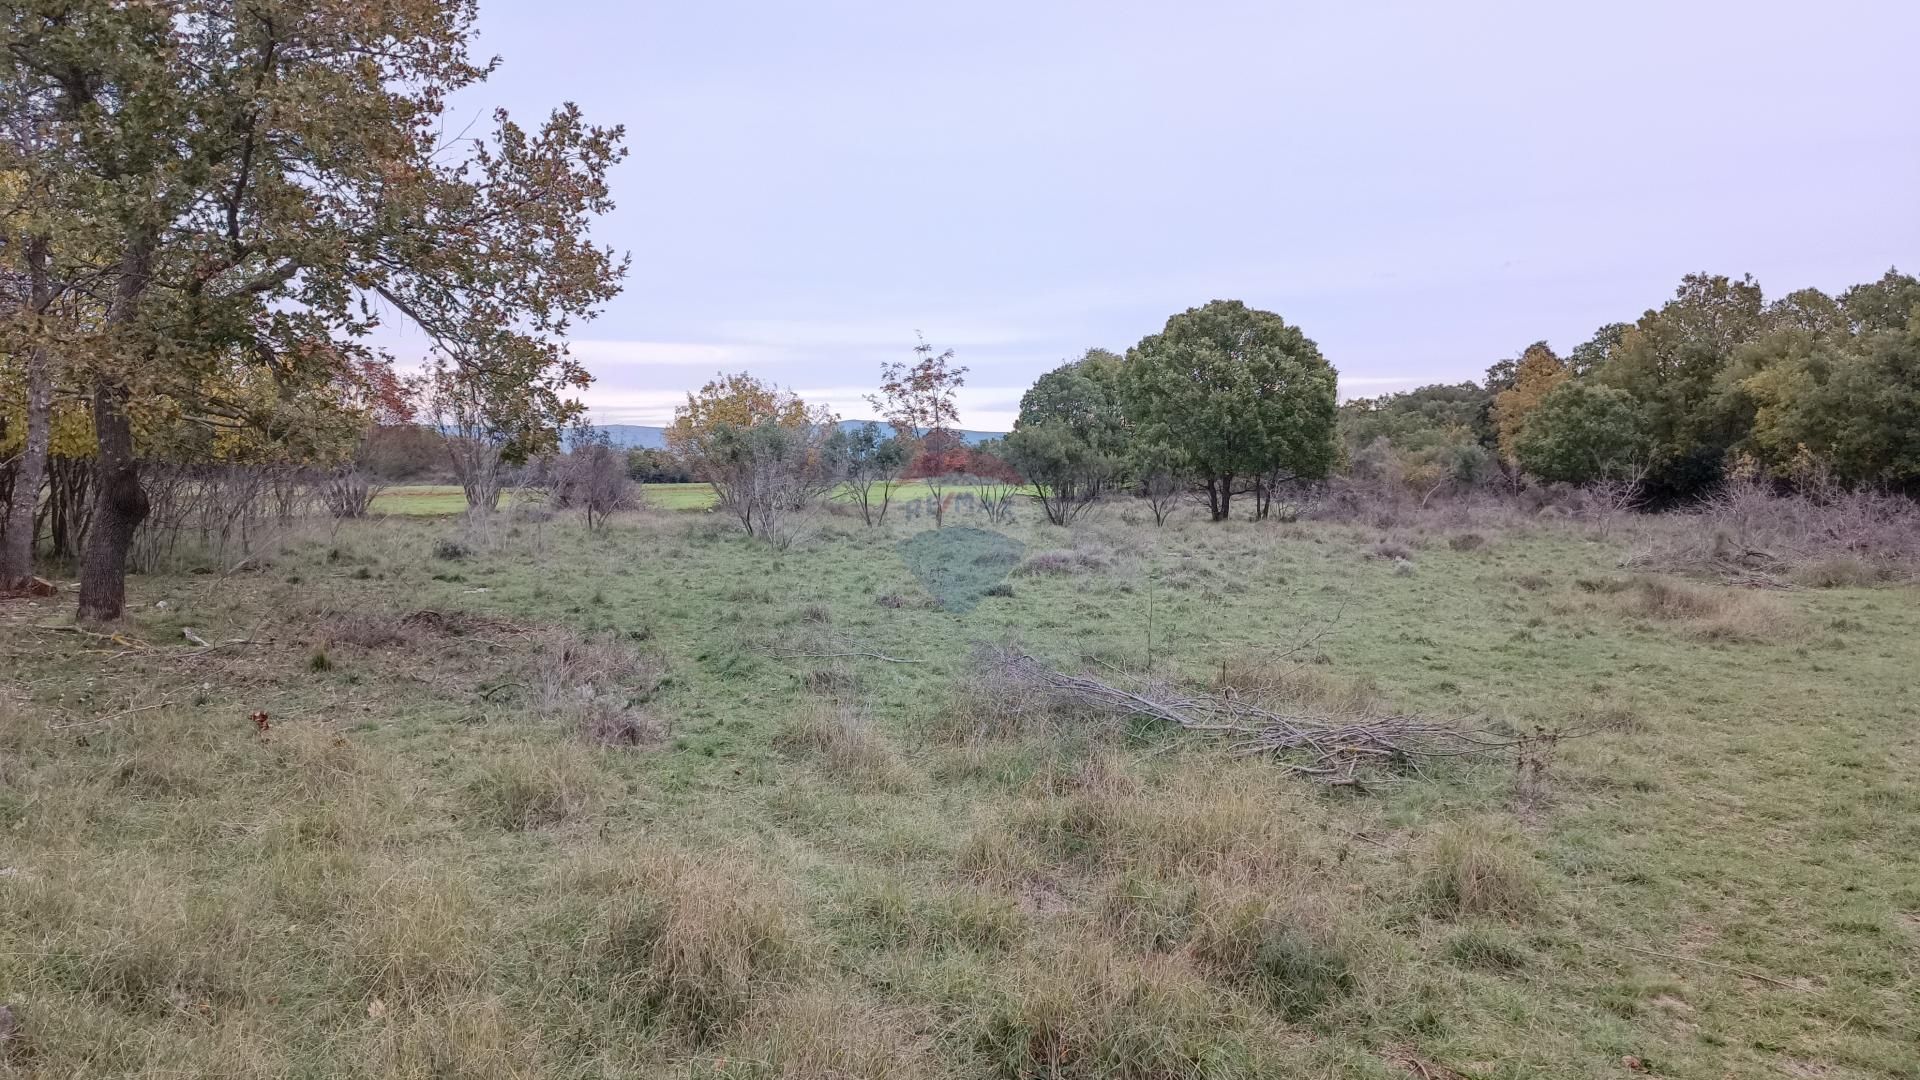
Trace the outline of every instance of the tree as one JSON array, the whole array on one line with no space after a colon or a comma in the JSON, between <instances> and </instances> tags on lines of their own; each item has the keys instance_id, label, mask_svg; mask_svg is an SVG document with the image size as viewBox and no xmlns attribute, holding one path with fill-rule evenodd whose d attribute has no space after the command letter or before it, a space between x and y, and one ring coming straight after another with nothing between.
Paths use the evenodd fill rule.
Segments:
<instances>
[{"instance_id":1,"label":"tree","mask_svg":"<svg viewBox=\"0 0 1920 1080\"><path fill-rule=\"evenodd\" d=\"M669 451L661 449L635 447L628 450L626 467L628 478L637 483L686 483L692 481L693 475L688 466Z\"/></svg>"},{"instance_id":2,"label":"tree","mask_svg":"<svg viewBox=\"0 0 1920 1080\"><path fill-rule=\"evenodd\" d=\"M563 350L548 346L614 292L625 265L583 239L588 220L609 208L605 172L621 155L619 130L588 127L568 105L531 134L497 112L491 138L445 140L439 119L449 94L483 79L492 68L469 60L474 0L254 0L246 4L192 0L161 5L75 0L57 5L15 6L0 23L0 113L45 118L47 149L27 162L39 184L28 211L45 232L94 260L87 270L102 313L60 343L90 399L96 454L92 517L81 568L80 617L108 621L123 610L127 554L148 508L135 432L150 409L210 428L248 426L259 418L221 389L272 384L283 402L322 392L383 356L361 342L379 319L372 296L422 327L479 392L498 395L514 388L484 366L503 356L570 367ZM488 328L476 342L463 331Z\"/></svg>"},{"instance_id":3,"label":"tree","mask_svg":"<svg viewBox=\"0 0 1920 1080\"><path fill-rule=\"evenodd\" d=\"M958 433L957 391L963 384L967 368L955 365L952 348L938 353L922 337L914 348L914 362L894 361L883 364L880 391L866 398L894 429L895 437L913 443L919 454L909 472L923 476L934 500L936 528L944 521L944 489L948 477L964 463L964 441Z\"/></svg>"},{"instance_id":4,"label":"tree","mask_svg":"<svg viewBox=\"0 0 1920 1080\"><path fill-rule=\"evenodd\" d=\"M1516 445L1530 415L1548 394L1572 376L1568 368L1545 342L1537 342L1527 348L1517 362L1509 386L1495 396L1490 412L1500 452L1506 461L1513 462L1517 459Z\"/></svg>"},{"instance_id":5,"label":"tree","mask_svg":"<svg viewBox=\"0 0 1920 1080\"><path fill-rule=\"evenodd\" d=\"M1528 418L1513 444L1515 456L1522 468L1543 480L1584 485L1604 480L1624 478L1644 469L1650 446L1644 409L1625 391L1584 380L1563 381L1546 394Z\"/></svg>"},{"instance_id":6,"label":"tree","mask_svg":"<svg viewBox=\"0 0 1920 1080\"><path fill-rule=\"evenodd\" d=\"M1754 344L1742 365L1752 371L1738 383L1738 390L1753 406L1750 445L1760 460L1780 472L1805 453L1827 464L1841 482L1912 486L1920 477L1920 361L1920 313L1900 330L1878 330L1824 339L1778 335Z\"/></svg>"},{"instance_id":7,"label":"tree","mask_svg":"<svg viewBox=\"0 0 1920 1080\"><path fill-rule=\"evenodd\" d=\"M1005 455L1036 488L1028 495L1040 502L1049 521L1065 525L1100 498L1107 488L1121 478L1130 439L1119 382L1121 358L1107 350L1089 349L1082 358L1044 373L1023 396L1013 432L1006 439Z\"/></svg>"},{"instance_id":8,"label":"tree","mask_svg":"<svg viewBox=\"0 0 1920 1080\"><path fill-rule=\"evenodd\" d=\"M797 394L771 383L765 382L744 371L736 374L720 374L703 385L697 393L688 393L685 404L675 409L674 420L665 433L666 448L697 468L698 463L714 457L713 439L722 428L750 428L767 421L784 427L799 427L818 421L823 414L816 414Z\"/></svg>"},{"instance_id":9,"label":"tree","mask_svg":"<svg viewBox=\"0 0 1920 1080\"><path fill-rule=\"evenodd\" d=\"M837 431L833 448L841 460L847 488L854 496L860 508L863 520L869 526L876 526L882 523L890 504L893 484L907 464L908 450L897 437L881 436L879 425L870 421L852 429Z\"/></svg>"},{"instance_id":10,"label":"tree","mask_svg":"<svg viewBox=\"0 0 1920 1080\"><path fill-rule=\"evenodd\" d=\"M24 357L20 378L25 390L23 406L24 428L0 530L0 596L25 591L32 583L36 514L51 447L53 377L49 327L50 308L61 291L50 272L51 242L44 234L34 233L23 238L7 237L0 242L7 252L21 251L23 264L19 278L23 294L16 298L7 352ZM5 419L0 419L0 436L4 436Z\"/></svg>"},{"instance_id":11,"label":"tree","mask_svg":"<svg viewBox=\"0 0 1920 1080\"><path fill-rule=\"evenodd\" d=\"M1005 439L1005 457L1035 486L1028 496L1039 502L1049 522L1063 526L1069 524L1096 501L1105 484L1116 472L1116 461L1097 451L1065 421L1049 420L1017 427Z\"/></svg>"},{"instance_id":12,"label":"tree","mask_svg":"<svg viewBox=\"0 0 1920 1080\"><path fill-rule=\"evenodd\" d=\"M1601 326L1588 340L1573 348L1567 358L1567 366L1576 378L1590 375L1601 367L1625 338L1626 333L1632 329L1632 324L1616 322Z\"/></svg>"},{"instance_id":13,"label":"tree","mask_svg":"<svg viewBox=\"0 0 1920 1080\"><path fill-rule=\"evenodd\" d=\"M695 475L713 486L722 510L735 518L746 532L784 547L795 539L795 515L842 479L844 456L834 451L838 420L827 408L811 408L793 392L742 373L711 379L678 410L667 434L668 445L688 463Z\"/></svg>"},{"instance_id":14,"label":"tree","mask_svg":"<svg viewBox=\"0 0 1920 1080\"><path fill-rule=\"evenodd\" d=\"M1641 317L1594 376L1604 383L1627 391L1645 407L1653 444L1653 468L1648 481L1665 499L1689 495L1718 483L1726 453L1742 434L1739 415L1728 411L1720 390L1723 374L1740 346L1767 331L1769 320L1761 288L1750 276L1737 279L1701 273L1686 275L1671 301Z\"/></svg>"},{"instance_id":15,"label":"tree","mask_svg":"<svg viewBox=\"0 0 1920 1080\"><path fill-rule=\"evenodd\" d=\"M590 531L604 528L614 513L635 508L636 502L624 459L602 438L580 442L556 462L553 496L557 504L564 508L580 508Z\"/></svg>"},{"instance_id":16,"label":"tree","mask_svg":"<svg viewBox=\"0 0 1920 1080\"><path fill-rule=\"evenodd\" d=\"M1307 480L1325 477L1335 457L1336 376L1312 340L1275 314L1250 308L1240 301L1215 301L1171 317L1161 333L1146 337L1128 353L1122 379L1128 415L1137 439L1176 451L1199 489L1205 492L1213 521L1228 518L1233 496L1260 487L1268 492L1280 478Z\"/></svg>"},{"instance_id":17,"label":"tree","mask_svg":"<svg viewBox=\"0 0 1920 1080\"><path fill-rule=\"evenodd\" d=\"M1920 279L1891 268L1878 280L1849 288L1840 295L1839 303L1854 333L1905 330L1920 308Z\"/></svg>"},{"instance_id":18,"label":"tree","mask_svg":"<svg viewBox=\"0 0 1920 1080\"><path fill-rule=\"evenodd\" d=\"M1398 472L1394 483L1429 494L1451 485L1472 486L1483 482L1488 475L1494 435L1489 421L1493 397L1476 384L1470 382L1454 385L1430 385L1406 392L1350 401L1339 407L1338 427L1349 465L1356 468L1363 459L1379 460L1378 446L1391 448Z\"/></svg>"}]
</instances>

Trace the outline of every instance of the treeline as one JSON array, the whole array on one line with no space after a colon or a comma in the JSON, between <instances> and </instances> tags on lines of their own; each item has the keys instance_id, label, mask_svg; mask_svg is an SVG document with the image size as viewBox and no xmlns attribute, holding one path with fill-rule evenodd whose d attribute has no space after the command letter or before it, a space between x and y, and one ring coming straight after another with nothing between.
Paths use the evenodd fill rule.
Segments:
<instances>
[{"instance_id":1,"label":"treeline","mask_svg":"<svg viewBox=\"0 0 1920 1080\"><path fill-rule=\"evenodd\" d=\"M1655 505L1685 501L1716 488L1731 475L1755 476L1802 484L1817 476L1850 486L1873 486L1912 492L1920 485L1920 280L1892 269L1881 278L1832 295L1805 288L1768 303L1756 281L1700 274L1686 276L1672 299L1631 323L1609 324L1562 358L1543 340L1490 367L1484 384L1443 385L1347 403L1340 411L1341 440L1352 469L1397 473L1413 484L1510 484L1533 480L1581 485L1603 482L1634 484Z\"/></svg>"},{"instance_id":2,"label":"treeline","mask_svg":"<svg viewBox=\"0 0 1920 1080\"><path fill-rule=\"evenodd\" d=\"M1064 521L1111 489L1132 490L1159 506L1184 491L1198 495L1216 520L1229 515L1235 496L1251 496L1253 517L1265 516L1275 492L1330 478L1409 489L1425 499L1444 492L1534 484L1607 485L1633 504L1672 505L1714 490L1730 476L1768 477L1787 484L1819 481L1911 491L1920 485L1920 281L1896 270L1833 297L1807 288L1768 303L1754 280L1690 274L1669 301L1632 323L1609 324L1561 357L1544 340L1490 366L1484 383L1437 385L1333 406L1330 371L1315 346L1276 316L1224 301L1183 313L1122 356L1099 348L1042 376L1025 396L1005 456L1048 492L1050 517Z\"/></svg>"}]
</instances>

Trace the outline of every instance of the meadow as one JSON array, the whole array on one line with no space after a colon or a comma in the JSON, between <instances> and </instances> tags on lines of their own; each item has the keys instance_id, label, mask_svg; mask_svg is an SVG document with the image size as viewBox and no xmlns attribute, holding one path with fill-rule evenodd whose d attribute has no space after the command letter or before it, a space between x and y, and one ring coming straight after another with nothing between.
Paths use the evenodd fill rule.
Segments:
<instances>
[{"instance_id":1,"label":"meadow","mask_svg":"<svg viewBox=\"0 0 1920 1080\"><path fill-rule=\"evenodd\" d=\"M463 493L458 485L403 484L387 488L377 495L373 508L377 514L440 516L462 513L466 508ZM712 485L704 483L662 483L640 485L641 497L649 507L662 510L705 510L715 505L716 497ZM899 481L891 484L893 500L904 503L929 497L929 489L923 481ZM977 492L978 487L969 485L948 485L942 490L953 493ZM852 505L852 495L844 491L831 496L836 502ZM503 498L503 504L510 505L520 496L510 490Z\"/></svg>"},{"instance_id":2,"label":"meadow","mask_svg":"<svg viewBox=\"0 0 1920 1080\"><path fill-rule=\"evenodd\" d=\"M589 533L575 518L508 511L483 524L413 512L434 496L389 491L386 518L302 528L244 567L181 565L132 579L128 625L106 636L73 627L67 597L0 608L0 999L15 1016L0 1068L19 1076L1463 1078L1920 1076L1920 599L1912 584L1766 589L1621 568L1634 535L1560 520L1437 516L1410 527L1178 519L1159 529L1135 507L1109 506L1070 529L953 514L941 534L900 512L874 530L841 513L784 553L733 533L718 516L648 510ZM1324 715L1418 715L1510 733L1519 747L1330 787L1198 733L1035 702L982 669L981 644L1013 646L1059 669L1258 699Z\"/></svg>"}]
</instances>

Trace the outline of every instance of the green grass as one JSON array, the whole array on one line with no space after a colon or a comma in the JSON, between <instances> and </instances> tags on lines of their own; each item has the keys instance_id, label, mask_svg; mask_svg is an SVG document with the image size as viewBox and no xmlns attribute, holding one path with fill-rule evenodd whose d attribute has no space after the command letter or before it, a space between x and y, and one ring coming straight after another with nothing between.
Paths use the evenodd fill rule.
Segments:
<instances>
[{"instance_id":1,"label":"green grass","mask_svg":"<svg viewBox=\"0 0 1920 1080\"><path fill-rule=\"evenodd\" d=\"M914 574L926 518L869 530L843 515L785 554L733 534L716 515L636 514L593 536L568 518L539 527L402 516L325 528L235 575L136 576L121 642L62 631L51 607L0 606L0 1002L18 1006L22 1037L0 1044L0 1068L21 1076L1106 1077L1621 1077L1631 1056L1656 1076L1920 1077L1920 593L1910 586L1762 593L1620 573L1621 547L1548 523L1455 551L1446 534L1235 522L1128 525L1118 511L1063 531L1026 508L1006 532L1031 554L1011 593L943 608ZM1150 634L1154 672L1188 687L1264 688L1306 708L1377 708L1584 730L1520 778L1510 764L1457 762L1359 793L1326 791L1200 737L1031 709L968 676L972 643L1012 641L1062 667L1108 674L1144 665ZM1367 556L1387 539L1410 545L1411 567Z\"/></svg>"}]
</instances>

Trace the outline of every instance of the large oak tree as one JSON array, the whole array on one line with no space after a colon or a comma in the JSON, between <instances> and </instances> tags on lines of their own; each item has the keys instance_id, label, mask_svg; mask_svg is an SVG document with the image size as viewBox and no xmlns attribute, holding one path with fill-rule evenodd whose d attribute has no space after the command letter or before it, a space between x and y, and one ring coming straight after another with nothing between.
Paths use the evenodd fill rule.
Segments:
<instances>
[{"instance_id":1,"label":"large oak tree","mask_svg":"<svg viewBox=\"0 0 1920 1080\"><path fill-rule=\"evenodd\" d=\"M1310 480L1325 477L1335 460L1336 374L1312 340L1274 313L1253 309L1239 301L1214 301L1171 317L1161 333L1146 337L1127 354L1121 382L1137 440L1174 450L1205 497L1214 521L1229 517L1233 495L1251 491L1270 495L1277 482L1289 479Z\"/></svg>"},{"instance_id":2,"label":"large oak tree","mask_svg":"<svg viewBox=\"0 0 1920 1080\"><path fill-rule=\"evenodd\" d=\"M137 4L105 0L11 0L0 14L0 107L39 125L44 138L12 165L34 179L35 200L25 208L38 229L99 260L91 281L102 317L73 326L58 347L88 394L97 446L94 519L82 557L80 617L105 620L121 614L128 547L148 508L135 439L137 416L156 402L206 426L245 426L255 421L247 402L224 399L218 388L269 382L282 399L330 395L388 360L364 340L386 311L397 310L427 331L440 351L488 393L512 395L531 371L577 384L586 378L556 341L616 290L624 263L586 240L586 224L609 207L605 174L621 155L619 130L591 127L568 105L530 132L499 113L484 138L449 133L443 120L449 94L483 80L493 65L470 57L474 0L182 0Z\"/></svg>"}]
</instances>

